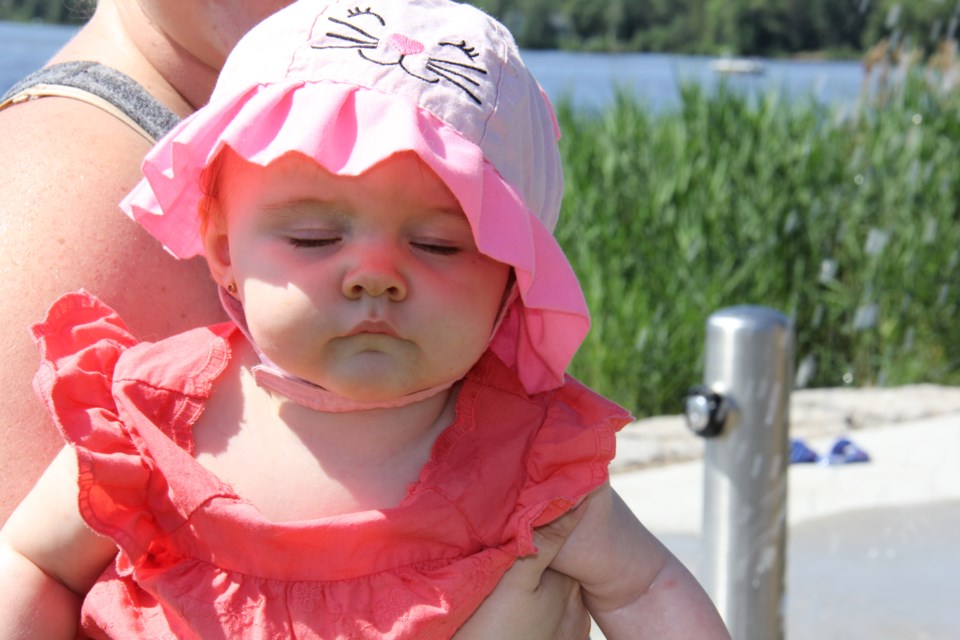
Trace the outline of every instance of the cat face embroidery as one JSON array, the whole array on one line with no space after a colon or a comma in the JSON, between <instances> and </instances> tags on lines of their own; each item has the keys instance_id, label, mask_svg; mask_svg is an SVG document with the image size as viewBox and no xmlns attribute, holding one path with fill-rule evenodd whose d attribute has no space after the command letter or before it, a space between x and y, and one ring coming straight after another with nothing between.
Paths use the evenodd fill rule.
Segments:
<instances>
[{"instance_id":1,"label":"cat face embroidery","mask_svg":"<svg viewBox=\"0 0 960 640\"><path fill-rule=\"evenodd\" d=\"M338 49L355 50L362 59L376 65L396 67L412 77L430 84L438 84L443 81L456 87L478 106L482 104L477 90L488 71L474 63L479 54L465 40L424 42L403 33L391 33L385 18L368 8L361 8L348 9L346 18L328 17L329 29L325 34L327 39L321 44L313 44L310 48L323 50Z\"/></svg>"}]
</instances>

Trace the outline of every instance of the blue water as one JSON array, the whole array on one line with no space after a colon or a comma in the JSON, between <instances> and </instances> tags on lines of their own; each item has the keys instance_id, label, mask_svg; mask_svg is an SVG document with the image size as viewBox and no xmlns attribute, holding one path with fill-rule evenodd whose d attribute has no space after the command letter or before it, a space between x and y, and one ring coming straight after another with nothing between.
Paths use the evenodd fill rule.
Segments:
<instances>
[{"instance_id":1,"label":"blue water","mask_svg":"<svg viewBox=\"0 0 960 640\"><path fill-rule=\"evenodd\" d=\"M712 59L707 57L664 54L597 54L551 51L527 51L523 58L552 100L562 96L570 97L579 107L601 107L610 102L618 88L627 89L655 109L668 108L679 104L679 88L682 83L697 83L711 91L721 83L735 89L754 94L776 91L791 99L803 99L809 96L823 103L852 103L858 98L863 74L859 61L814 61L763 60L766 72L760 75L726 76L718 75L709 66Z\"/></svg>"},{"instance_id":2,"label":"blue water","mask_svg":"<svg viewBox=\"0 0 960 640\"><path fill-rule=\"evenodd\" d=\"M42 66L51 55L75 33L77 28L55 25L11 23L0 21L0 93L4 92L14 83L28 73Z\"/></svg>"},{"instance_id":3,"label":"blue water","mask_svg":"<svg viewBox=\"0 0 960 640\"><path fill-rule=\"evenodd\" d=\"M598 54L552 51L525 51L524 59L551 99L557 100L562 96L570 97L579 108L597 108L609 103L618 87L628 90L652 107L660 110L679 104L679 87L681 82L695 82L713 90L721 81L736 89L753 93L764 93L774 89L790 99L803 99L809 95L821 102L836 104L851 103L857 99L860 90L862 71L858 61L820 61L812 62L765 60L766 71L763 75L722 77L711 71L708 57L659 54ZM0 22L0 93L21 77L41 66L75 31L74 27Z\"/></svg>"}]
</instances>

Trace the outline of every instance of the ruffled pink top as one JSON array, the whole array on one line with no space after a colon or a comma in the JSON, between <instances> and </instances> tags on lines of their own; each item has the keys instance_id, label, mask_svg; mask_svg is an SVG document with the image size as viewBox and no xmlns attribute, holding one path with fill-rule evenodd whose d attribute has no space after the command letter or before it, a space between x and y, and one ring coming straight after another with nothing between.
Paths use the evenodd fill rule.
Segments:
<instances>
[{"instance_id":1,"label":"ruffled pink top","mask_svg":"<svg viewBox=\"0 0 960 640\"><path fill-rule=\"evenodd\" d=\"M528 396L512 371L488 352L468 375L458 398L455 422L437 439L429 462L398 507L291 523L274 523L194 460L192 428L230 358L236 327L230 323L194 330L157 343L138 343L113 311L82 291L60 299L33 331L43 356L35 383L65 439L75 447L79 463L79 508L84 519L96 531L113 539L121 551L87 596L82 611L82 632L93 638L449 638L470 616L516 558L533 553L532 528L553 521L607 479L617 431L629 420L627 412L571 379L554 391Z\"/></svg>"}]
</instances>

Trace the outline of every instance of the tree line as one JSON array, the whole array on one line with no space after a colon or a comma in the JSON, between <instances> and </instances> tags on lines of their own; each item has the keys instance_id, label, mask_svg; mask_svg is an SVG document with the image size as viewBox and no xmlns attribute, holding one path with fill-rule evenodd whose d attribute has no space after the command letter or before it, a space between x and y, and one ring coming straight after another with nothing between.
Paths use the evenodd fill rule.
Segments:
<instances>
[{"instance_id":1,"label":"tree line","mask_svg":"<svg viewBox=\"0 0 960 640\"><path fill-rule=\"evenodd\" d=\"M761 56L777 56L816 53L842 56L858 55L880 41L931 51L938 42L955 38L960 12L960 0L606 0L597 3L580 0L471 0L476 5L505 22L523 48L661 52ZM83 21L91 10L95 0L0 0L0 20L37 20L51 22L76 23Z\"/></svg>"},{"instance_id":2,"label":"tree line","mask_svg":"<svg viewBox=\"0 0 960 640\"><path fill-rule=\"evenodd\" d=\"M955 0L609 0L603 2L585 2L581 0L472 0L475 4L501 19L515 35L521 46L527 48L564 48L610 51L635 51L766 56L796 55L805 53L860 54L882 40L930 51L941 41L955 38L960 9L960 3Z\"/></svg>"},{"instance_id":3,"label":"tree line","mask_svg":"<svg viewBox=\"0 0 960 640\"><path fill-rule=\"evenodd\" d=\"M0 0L0 20L42 22L65 24L80 24L88 18L96 4L96 0Z\"/></svg>"}]
</instances>

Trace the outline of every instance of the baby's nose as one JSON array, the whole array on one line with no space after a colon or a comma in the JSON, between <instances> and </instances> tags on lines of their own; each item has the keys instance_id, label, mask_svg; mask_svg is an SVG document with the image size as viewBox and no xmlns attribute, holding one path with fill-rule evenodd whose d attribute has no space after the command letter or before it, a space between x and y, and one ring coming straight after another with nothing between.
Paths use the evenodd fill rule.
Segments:
<instances>
[{"instance_id":1,"label":"baby's nose","mask_svg":"<svg viewBox=\"0 0 960 640\"><path fill-rule=\"evenodd\" d=\"M372 254L359 261L345 276L342 285L343 296L353 300L359 299L364 295L374 297L386 296L390 301L400 301L406 298L408 288L406 280L388 256Z\"/></svg>"}]
</instances>

